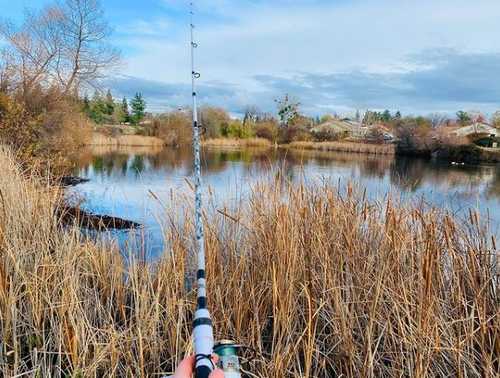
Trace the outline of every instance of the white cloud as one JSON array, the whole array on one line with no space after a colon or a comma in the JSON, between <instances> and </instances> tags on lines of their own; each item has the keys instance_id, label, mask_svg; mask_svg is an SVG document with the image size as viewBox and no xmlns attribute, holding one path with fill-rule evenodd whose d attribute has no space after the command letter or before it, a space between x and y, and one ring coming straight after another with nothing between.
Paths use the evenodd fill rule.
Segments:
<instances>
[{"instance_id":1,"label":"white cloud","mask_svg":"<svg viewBox=\"0 0 500 378\"><path fill-rule=\"evenodd\" d=\"M197 61L204 83L216 81L230 83L245 93L260 93L266 90L254 76L269 75L290 80L301 75L324 75L357 72L384 74L411 72L425 63L417 60L408 61L407 56L431 49L452 49L469 53L500 51L496 38L500 33L498 18L500 11L500 1L494 0L438 0L404 1L388 0L328 1L300 0L259 1L199 0L196 32L199 43ZM189 83L188 16L184 17L171 20L165 29L148 38L142 36L129 36L126 41L136 51L128 59L127 75L176 84ZM178 0L164 0L166 18L169 14L168 9L175 7L176 15L185 8L186 2ZM426 59L425 64L432 66L433 62Z\"/></svg>"},{"instance_id":2,"label":"white cloud","mask_svg":"<svg viewBox=\"0 0 500 378\"><path fill-rule=\"evenodd\" d=\"M116 32L124 36L147 37L153 37L164 38L174 28L171 22L168 18L164 17L150 20L135 20L132 22L123 26L116 27Z\"/></svg>"}]
</instances>

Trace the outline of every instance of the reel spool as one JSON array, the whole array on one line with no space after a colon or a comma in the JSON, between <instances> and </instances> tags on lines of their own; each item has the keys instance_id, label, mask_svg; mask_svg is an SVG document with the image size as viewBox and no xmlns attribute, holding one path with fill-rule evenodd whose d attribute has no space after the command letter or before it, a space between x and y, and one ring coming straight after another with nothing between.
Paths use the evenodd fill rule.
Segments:
<instances>
[{"instance_id":1,"label":"reel spool","mask_svg":"<svg viewBox=\"0 0 500 378\"><path fill-rule=\"evenodd\" d=\"M214 348L214 352L219 358L218 367L223 370L225 378L241 378L241 370L238 353L242 346L230 340L222 340L215 344Z\"/></svg>"}]
</instances>

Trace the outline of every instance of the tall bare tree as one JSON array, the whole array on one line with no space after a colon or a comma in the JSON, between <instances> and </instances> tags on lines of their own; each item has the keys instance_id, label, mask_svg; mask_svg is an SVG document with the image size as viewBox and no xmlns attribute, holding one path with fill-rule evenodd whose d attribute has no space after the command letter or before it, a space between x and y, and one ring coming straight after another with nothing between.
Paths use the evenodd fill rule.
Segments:
<instances>
[{"instance_id":1,"label":"tall bare tree","mask_svg":"<svg viewBox=\"0 0 500 378\"><path fill-rule=\"evenodd\" d=\"M445 125L448 120L449 119L447 115L443 113L433 113L429 114L428 119L430 120L432 128L435 129Z\"/></svg>"},{"instance_id":2,"label":"tall bare tree","mask_svg":"<svg viewBox=\"0 0 500 378\"><path fill-rule=\"evenodd\" d=\"M118 51L109 45L108 41L111 31L104 17L103 11L98 0L64 0L53 4L38 12L27 12L23 24L17 28L13 23L7 22L0 23L0 36L7 41L7 46L2 56L3 73L7 72L5 66L10 68L10 83L25 96L35 87L58 87L62 95L77 92L82 86L91 85L120 60Z\"/></svg>"},{"instance_id":3,"label":"tall bare tree","mask_svg":"<svg viewBox=\"0 0 500 378\"><path fill-rule=\"evenodd\" d=\"M12 85L24 94L29 93L34 86L48 79L49 73L53 62L59 54L60 44L58 18L60 21L60 14L56 8L49 7L38 13L32 12L26 12L24 23L19 27L10 22L5 22L0 25L0 35L7 41L8 45L4 50L2 56L3 73L6 74L5 68L8 69L9 79Z\"/></svg>"},{"instance_id":4,"label":"tall bare tree","mask_svg":"<svg viewBox=\"0 0 500 378\"><path fill-rule=\"evenodd\" d=\"M111 67L119 61L119 52L108 44L111 30L104 18L103 11L98 0L66 0L58 5L62 12L61 33L62 43L57 62L57 75L65 94L76 89L83 85L88 84L92 85Z\"/></svg>"}]
</instances>

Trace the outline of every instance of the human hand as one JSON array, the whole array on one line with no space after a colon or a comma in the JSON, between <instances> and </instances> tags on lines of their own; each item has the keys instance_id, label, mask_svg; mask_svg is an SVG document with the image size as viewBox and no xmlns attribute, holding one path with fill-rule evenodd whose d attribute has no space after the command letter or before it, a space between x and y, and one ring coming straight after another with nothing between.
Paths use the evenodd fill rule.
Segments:
<instances>
[{"instance_id":1,"label":"human hand","mask_svg":"<svg viewBox=\"0 0 500 378\"><path fill-rule=\"evenodd\" d=\"M194 372L195 362L195 357L193 354L192 356L186 357L179 365L175 373L171 378L192 378ZM210 374L209 378L224 378L224 372L220 369L216 369ZM215 364L216 360L212 359Z\"/></svg>"}]
</instances>

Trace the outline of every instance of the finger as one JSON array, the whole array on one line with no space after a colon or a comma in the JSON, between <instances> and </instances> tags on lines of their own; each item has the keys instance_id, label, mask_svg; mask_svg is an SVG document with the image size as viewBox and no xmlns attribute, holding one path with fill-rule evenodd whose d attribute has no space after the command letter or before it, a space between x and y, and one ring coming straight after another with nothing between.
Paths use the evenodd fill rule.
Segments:
<instances>
[{"instance_id":1,"label":"finger","mask_svg":"<svg viewBox=\"0 0 500 378\"><path fill-rule=\"evenodd\" d=\"M190 377L193 373L194 366L195 362L195 356L193 355L185 358L179 365L174 376L175 377Z\"/></svg>"},{"instance_id":2,"label":"finger","mask_svg":"<svg viewBox=\"0 0 500 378\"><path fill-rule=\"evenodd\" d=\"M214 364L217 364L219 360L219 356L216 354L212 354L211 358Z\"/></svg>"},{"instance_id":3,"label":"finger","mask_svg":"<svg viewBox=\"0 0 500 378\"><path fill-rule=\"evenodd\" d=\"M209 376L209 378L224 378L224 374L222 370L220 369L215 369Z\"/></svg>"}]
</instances>

